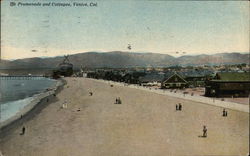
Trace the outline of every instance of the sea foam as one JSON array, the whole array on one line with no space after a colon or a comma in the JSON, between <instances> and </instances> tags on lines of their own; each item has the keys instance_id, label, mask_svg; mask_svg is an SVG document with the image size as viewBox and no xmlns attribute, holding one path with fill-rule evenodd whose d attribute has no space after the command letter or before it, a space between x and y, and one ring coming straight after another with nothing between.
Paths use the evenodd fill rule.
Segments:
<instances>
[{"instance_id":1,"label":"sea foam","mask_svg":"<svg viewBox=\"0 0 250 156\"><path fill-rule=\"evenodd\" d=\"M6 103L1 104L0 107L0 122L2 122L9 119L10 118L14 116L23 109L24 109L24 107L31 103L34 99L33 97L29 97L27 98L15 101L11 101Z\"/></svg>"}]
</instances>

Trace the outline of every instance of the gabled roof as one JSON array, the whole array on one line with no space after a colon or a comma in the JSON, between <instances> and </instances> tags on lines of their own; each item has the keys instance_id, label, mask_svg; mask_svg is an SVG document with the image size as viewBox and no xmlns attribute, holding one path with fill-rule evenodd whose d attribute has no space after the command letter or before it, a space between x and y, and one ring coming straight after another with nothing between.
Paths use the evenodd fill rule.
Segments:
<instances>
[{"instance_id":1,"label":"gabled roof","mask_svg":"<svg viewBox=\"0 0 250 156\"><path fill-rule=\"evenodd\" d=\"M182 75L175 72L171 72L166 74L165 73L165 77L162 82L164 83L164 82L169 80L170 79L174 76L176 76L180 78L182 80L187 83L187 82L183 77Z\"/></svg>"},{"instance_id":2,"label":"gabled roof","mask_svg":"<svg viewBox=\"0 0 250 156\"><path fill-rule=\"evenodd\" d=\"M222 73L217 73L216 76L215 80L216 78L216 80L227 81L250 81L250 72L240 73L242 72L220 72Z\"/></svg>"}]
</instances>

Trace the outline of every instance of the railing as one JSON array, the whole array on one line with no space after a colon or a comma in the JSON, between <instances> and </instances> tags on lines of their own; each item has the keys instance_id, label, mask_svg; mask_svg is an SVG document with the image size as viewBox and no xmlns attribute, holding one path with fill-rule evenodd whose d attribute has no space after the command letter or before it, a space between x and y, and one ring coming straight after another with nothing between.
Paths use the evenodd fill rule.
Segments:
<instances>
[{"instance_id":1,"label":"railing","mask_svg":"<svg viewBox=\"0 0 250 156\"><path fill-rule=\"evenodd\" d=\"M7 75L9 76L5 75L1 75L0 78L0 80L37 80L45 78L45 76L41 76L29 75L15 75L17 76L13 75Z\"/></svg>"}]
</instances>

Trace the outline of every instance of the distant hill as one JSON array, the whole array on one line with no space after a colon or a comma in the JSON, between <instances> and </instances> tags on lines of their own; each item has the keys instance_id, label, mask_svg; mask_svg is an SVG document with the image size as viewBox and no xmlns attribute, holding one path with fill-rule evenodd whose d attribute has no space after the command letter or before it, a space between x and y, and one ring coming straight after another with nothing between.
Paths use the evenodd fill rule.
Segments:
<instances>
[{"instance_id":1,"label":"distant hill","mask_svg":"<svg viewBox=\"0 0 250 156\"><path fill-rule=\"evenodd\" d=\"M249 63L250 56L249 54L233 53L217 53L219 54L208 55L202 54L204 55L188 56L182 56L178 58L177 57L177 62L181 65L200 65L204 64L209 65L228 64L236 64L245 63Z\"/></svg>"},{"instance_id":2,"label":"distant hill","mask_svg":"<svg viewBox=\"0 0 250 156\"><path fill-rule=\"evenodd\" d=\"M148 53L142 53L124 52L117 51L113 52L102 52L104 53L92 52L82 53L70 55L69 58L70 62L74 64L74 67L89 67L93 68L108 67L119 68L140 66L141 67L153 66L154 67L159 66L186 65L205 65L230 64L249 63L249 54L233 53L220 53L212 55L204 55L206 54L201 55L189 56L187 55L176 58L172 56L166 54ZM40 68L53 68L57 67L60 62L64 61L62 56L57 57L43 58L32 58L20 59L12 61L2 60L0 63L0 69L9 68L13 69Z\"/></svg>"}]
</instances>

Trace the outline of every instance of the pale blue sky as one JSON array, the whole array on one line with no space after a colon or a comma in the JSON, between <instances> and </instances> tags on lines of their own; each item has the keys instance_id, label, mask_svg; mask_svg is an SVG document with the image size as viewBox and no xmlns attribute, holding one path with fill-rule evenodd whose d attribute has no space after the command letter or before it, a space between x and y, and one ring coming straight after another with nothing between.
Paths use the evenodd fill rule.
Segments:
<instances>
[{"instance_id":1,"label":"pale blue sky","mask_svg":"<svg viewBox=\"0 0 250 156\"><path fill-rule=\"evenodd\" d=\"M133 52L149 52L162 53L174 55L176 51L183 52L187 52L187 54L199 54L203 53L210 54L221 52L249 52L249 2L245 1L207 1L203 2L199 1L143 1L84 1L86 2L97 2L99 6L95 7L34 7L22 6L9 7L9 1L6 0L2 2L1 14L2 18L1 24L2 56L5 59L12 59L39 56L53 56L91 51L97 51L101 52L112 51L128 51L127 45L131 43ZM42 2L71 2L69 1L43 0ZM33 0L25 0L25 2L38 2ZM31 51L36 49L36 53Z\"/></svg>"}]
</instances>

